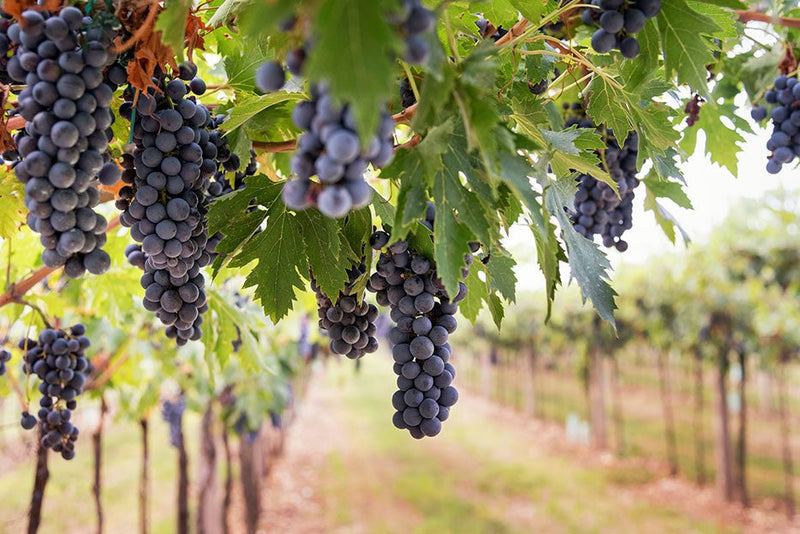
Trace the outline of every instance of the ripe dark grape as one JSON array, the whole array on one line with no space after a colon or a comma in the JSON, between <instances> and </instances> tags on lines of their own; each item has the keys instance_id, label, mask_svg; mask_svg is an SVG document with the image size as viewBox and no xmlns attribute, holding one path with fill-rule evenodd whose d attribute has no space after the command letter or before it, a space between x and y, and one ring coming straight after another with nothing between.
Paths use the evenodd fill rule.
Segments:
<instances>
[{"instance_id":1,"label":"ripe dark grape","mask_svg":"<svg viewBox=\"0 0 800 534\"><path fill-rule=\"evenodd\" d=\"M446 408L455 403L458 394L451 385L455 371L449 363L452 350L448 342L449 334L455 331L457 324L453 314L457 312L457 303L466 298L466 286L461 282L457 297L449 298L437 274L434 262L410 248L405 241L396 242L387 248L390 238L386 232L378 230L370 238L371 248L381 251L374 274L369 279L367 289L376 294L377 303L391 307L390 315L395 324L389 335L398 387L392 398L392 404L396 411L392 421L397 428L407 429L414 438L437 435L449 412ZM432 226L434 217L432 202L424 223ZM468 265L472 262L471 254L465 260ZM449 388L446 396L442 397L443 388Z\"/></svg>"},{"instance_id":2,"label":"ripe dark grape","mask_svg":"<svg viewBox=\"0 0 800 534\"><path fill-rule=\"evenodd\" d=\"M417 103L417 101L408 79L404 78L401 83L400 88L400 94L401 104L403 108L407 108Z\"/></svg>"},{"instance_id":3,"label":"ripe dark grape","mask_svg":"<svg viewBox=\"0 0 800 534\"><path fill-rule=\"evenodd\" d=\"M771 154L768 158L766 169L769 174L777 174L782 170L784 165L792 163L800 153L800 85L797 78L784 75L780 75L774 79L773 87L765 93L765 101L768 106L756 106L751 111L751 117L759 123L770 116L773 127L771 136L766 145Z\"/></svg>"},{"instance_id":4,"label":"ripe dark grape","mask_svg":"<svg viewBox=\"0 0 800 534\"><path fill-rule=\"evenodd\" d=\"M163 75L156 78L160 91L140 94L133 129L134 152L122 158L123 171L121 177L126 186L120 190L117 207L124 210L120 217L121 224L130 228L131 237L142 246L126 249L126 255L132 264L145 267L140 283L145 291L143 307L154 312L166 327L166 334L180 345L202 338L202 315L208 308L204 291L205 279L200 269L211 262L214 243L209 244L206 215L211 177L218 171L220 164L238 166L238 158L233 158L224 139L215 129L218 123L192 93L205 90L205 83L193 82L194 66L184 65L179 69L180 77L170 79ZM134 105L129 99L124 113L131 118ZM133 97L129 89L125 96Z\"/></svg>"},{"instance_id":5,"label":"ripe dark grape","mask_svg":"<svg viewBox=\"0 0 800 534\"><path fill-rule=\"evenodd\" d=\"M635 132L629 135L621 147L610 129L603 132L606 143L606 149L601 153L601 165L617 183L619 195L607 184L599 181L587 174L579 174L577 178L578 186L574 202L574 211L570 211L574 230L591 240L596 233L600 235L604 246L608 248L615 247L620 253L628 249L628 243L621 239L624 232L632 227L632 218L634 190L640 183L636 176L637 170L638 138ZM578 115L567 119L566 127L577 126L583 128L597 128L594 124L584 113L581 104L576 104L570 109Z\"/></svg>"},{"instance_id":6,"label":"ripe dark grape","mask_svg":"<svg viewBox=\"0 0 800 534\"><path fill-rule=\"evenodd\" d=\"M292 114L295 125L307 131L298 140L298 149L291 161L291 170L296 177L285 184L282 197L287 207L296 210L302 210L315 205L325 215L332 218L343 218L350 210L363 208L369 204L371 197L371 189L362 177L369 164L381 169L393 159L393 142L394 122L388 112L383 111L378 130L365 148L360 145L350 106L336 106L322 85L312 89L315 100L299 102ZM319 181L311 181L312 176L316 176Z\"/></svg>"},{"instance_id":7,"label":"ripe dark grape","mask_svg":"<svg viewBox=\"0 0 800 534\"><path fill-rule=\"evenodd\" d=\"M286 77L283 67L276 61L266 61L256 71L255 78L256 86L265 93L269 93L279 91L285 85Z\"/></svg>"},{"instance_id":8,"label":"ripe dark grape","mask_svg":"<svg viewBox=\"0 0 800 534\"><path fill-rule=\"evenodd\" d=\"M585 8L581 17L585 24L599 27L592 36L591 43L594 50L599 53L607 53L615 49L619 50L625 58L635 58L640 53L640 45L635 35L643 29L648 19L657 16L661 8L661 0L592 0L593 7Z\"/></svg>"},{"instance_id":9,"label":"ripe dark grape","mask_svg":"<svg viewBox=\"0 0 800 534\"><path fill-rule=\"evenodd\" d=\"M349 280L344 290L338 296L335 303L323 293L312 277L311 287L315 291L318 305L319 327L327 333L330 339L330 348L332 352L345 356L351 359L358 359L366 354L375 352L378 347L375 322L379 314L377 307L364 301L362 293L360 302L357 294L353 294L353 288L356 283L366 272L366 266L363 261L348 270Z\"/></svg>"},{"instance_id":10,"label":"ripe dark grape","mask_svg":"<svg viewBox=\"0 0 800 534\"><path fill-rule=\"evenodd\" d=\"M183 443L183 436L182 419L186 406L185 396L181 394L176 400L172 401L167 399L162 402L162 407L161 412L163 420L169 424L170 443L173 447L180 448Z\"/></svg>"},{"instance_id":11,"label":"ripe dark grape","mask_svg":"<svg viewBox=\"0 0 800 534\"><path fill-rule=\"evenodd\" d=\"M50 267L63 267L67 276L77 278L87 272L100 275L110 267L110 257L102 249L106 241L107 220L92 210L99 203L98 182L113 183L116 173L108 164L107 147L114 116L110 109L114 84L105 81L103 72L115 62L112 43L115 34L100 26L92 26L91 18L84 19L76 7L65 7L57 13L29 10L22 12L22 19L28 22L23 26L17 23L7 25L4 18L0 19L0 28L6 28L17 53L8 61L9 74L14 81L28 85L20 91L16 111L29 123L15 136L21 161L14 163L15 175L25 186L25 203L29 210L28 225L42 236L41 241L45 249L42 255L43 262ZM0 33L0 56L3 52L3 39Z\"/></svg>"},{"instance_id":12,"label":"ripe dark grape","mask_svg":"<svg viewBox=\"0 0 800 534\"><path fill-rule=\"evenodd\" d=\"M78 429L70 422L72 413L76 406L76 397L82 392L88 375L92 369L90 360L83 353L90 345L90 340L85 336L86 330L83 324L76 324L67 330L47 328L40 333L37 340L27 339L20 341L19 346L25 351L24 360L24 369L27 375L36 375L41 381L38 389L42 395L38 417L42 432L42 445L60 453L64 459L72 459L75 454L75 442L78 437ZM29 430L35 426L36 420L27 412L23 412L20 424L24 429Z\"/></svg>"},{"instance_id":13,"label":"ripe dark grape","mask_svg":"<svg viewBox=\"0 0 800 534\"><path fill-rule=\"evenodd\" d=\"M399 0L400 7L399 11L390 17L390 22L396 26L398 32L405 41L404 59L410 64L422 64L426 62L430 54L430 50L425 36L434 30L436 23L436 17L434 13L423 5L421 0Z\"/></svg>"},{"instance_id":14,"label":"ripe dark grape","mask_svg":"<svg viewBox=\"0 0 800 534\"><path fill-rule=\"evenodd\" d=\"M11 353L4 349L0 349L0 376L4 375L6 371L6 363L10 361L11 357Z\"/></svg>"},{"instance_id":15,"label":"ripe dark grape","mask_svg":"<svg viewBox=\"0 0 800 534\"><path fill-rule=\"evenodd\" d=\"M699 94L695 94L692 99L688 101L686 105L684 110L687 115L687 125L690 127L694 126L699 119L701 108L701 104L705 101Z\"/></svg>"}]
</instances>

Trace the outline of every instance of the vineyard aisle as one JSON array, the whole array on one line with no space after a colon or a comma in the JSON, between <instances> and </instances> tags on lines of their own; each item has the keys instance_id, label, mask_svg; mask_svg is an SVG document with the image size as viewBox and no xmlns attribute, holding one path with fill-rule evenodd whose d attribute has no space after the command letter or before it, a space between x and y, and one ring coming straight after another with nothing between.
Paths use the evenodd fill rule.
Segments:
<instances>
[{"instance_id":1,"label":"vineyard aisle","mask_svg":"<svg viewBox=\"0 0 800 534\"><path fill-rule=\"evenodd\" d=\"M385 423L391 419L390 394L393 390L391 366L381 354L365 360L359 375L354 373L352 366L330 362L326 372L315 372L310 391L288 436L284 457L275 465L264 493L262 531L269 533L301 534L310 533L482 533L579 532L717 533L796 532L779 515L753 511L747 512L718 502L710 490L698 490L687 483L654 477L637 464L621 464L603 455L561 448L560 431L557 426L535 422L485 401L470 392L464 392L444 432L435 440L415 441Z\"/></svg>"}]
</instances>

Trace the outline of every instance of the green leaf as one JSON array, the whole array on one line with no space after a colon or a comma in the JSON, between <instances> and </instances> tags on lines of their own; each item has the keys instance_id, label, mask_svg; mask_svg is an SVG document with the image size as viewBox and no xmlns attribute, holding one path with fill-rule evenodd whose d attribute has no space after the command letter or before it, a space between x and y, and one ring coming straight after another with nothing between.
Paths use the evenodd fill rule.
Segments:
<instances>
[{"instance_id":1,"label":"green leaf","mask_svg":"<svg viewBox=\"0 0 800 534\"><path fill-rule=\"evenodd\" d=\"M637 34L636 37L640 45L640 53L635 59L626 61L622 64L621 71L626 79L625 87L631 90L635 90L645 82L653 78L653 73L658 69L660 57L660 46L658 30L654 23L648 22L642 31Z\"/></svg>"},{"instance_id":2,"label":"green leaf","mask_svg":"<svg viewBox=\"0 0 800 534\"><path fill-rule=\"evenodd\" d=\"M395 83L393 55L398 48L395 43L396 37L384 14L384 2L376 0L325 0L318 9L314 23L315 47L306 64L308 76L314 80L326 80L333 96L338 102L347 102L351 105L362 141L368 141L377 129L380 114L391 97Z\"/></svg>"},{"instance_id":3,"label":"green leaf","mask_svg":"<svg viewBox=\"0 0 800 534\"><path fill-rule=\"evenodd\" d=\"M640 158L645 157L653 158L657 154L662 154L669 148L674 146L679 134L673 127L669 119L670 110L665 104L650 103L645 106L641 105L638 95L626 91L615 81L605 76L596 76L590 84L588 89L590 93L588 112L596 123L605 125L614 131L615 135L620 138L620 131L626 134L635 129L639 134Z\"/></svg>"},{"instance_id":4,"label":"green leaf","mask_svg":"<svg viewBox=\"0 0 800 534\"><path fill-rule=\"evenodd\" d=\"M437 209L434 224L434 258L436 262L438 275L440 276L449 295L456 295L458 291L458 285L461 279L461 269L466 266L464 258L470 251L468 243L472 239L472 235L465 225L456 219L455 212L463 213L467 210L474 209L466 206L467 200L471 194L458 182L457 169L449 173L446 168L437 174L434 181L434 199Z\"/></svg>"},{"instance_id":5,"label":"green leaf","mask_svg":"<svg viewBox=\"0 0 800 534\"><path fill-rule=\"evenodd\" d=\"M421 153L417 150L398 150L390 169L384 169L381 173L397 177L400 182L400 188L397 198L397 207L392 232L394 238L403 240L411 229L424 214L427 205L429 184L426 176Z\"/></svg>"},{"instance_id":6,"label":"green leaf","mask_svg":"<svg viewBox=\"0 0 800 534\"><path fill-rule=\"evenodd\" d=\"M223 123L222 127L226 130L228 135L232 132L246 123L260 113L269 108L284 102L301 100L305 97L299 93L278 92L260 96L250 95L244 96L238 99L236 104L232 109L228 119Z\"/></svg>"},{"instance_id":7,"label":"green leaf","mask_svg":"<svg viewBox=\"0 0 800 534\"><path fill-rule=\"evenodd\" d=\"M491 255L488 262L484 265L487 276L487 281L492 289L497 291L506 300L510 302L515 302L517 277L514 273L516 261L508 255L499 253L499 251L495 251Z\"/></svg>"},{"instance_id":8,"label":"green leaf","mask_svg":"<svg viewBox=\"0 0 800 534\"><path fill-rule=\"evenodd\" d=\"M157 32L161 32L161 39L163 43L171 47L179 63L184 60L184 48L186 24L190 8L192 4L191 0L167 0L164 8L158 16L154 29Z\"/></svg>"},{"instance_id":9,"label":"green leaf","mask_svg":"<svg viewBox=\"0 0 800 534\"><path fill-rule=\"evenodd\" d=\"M548 5L552 6L552 3L545 0L511 0L511 3L519 10L523 17L534 23L540 20L538 19L547 12Z\"/></svg>"},{"instance_id":10,"label":"green leaf","mask_svg":"<svg viewBox=\"0 0 800 534\"><path fill-rule=\"evenodd\" d=\"M0 173L0 238L8 239L16 235L19 227L25 220L27 211L24 204L24 185L17 181L13 174L4 168Z\"/></svg>"},{"instance_id":11,"label":"green leaf","mask_svg":"<svg viewBox=\"0 0 800 534\"><path fill-rule=\"evenodd\" d=\"M256 263L246 278L244 287L255 287L255 297L259 299L266 314L275 322L284 317L291 308L295 298L295 289L305 290L306 286L303 279L309 269L303 244L303 236L300 225L294 215L286 211L282 203L276 202L270 207L268 221L265 229L251 240L231 262L231 266L243 267L252 262Z\"/></svg>"},{"instance_id":12,"label":"green leaf","mask_svg":"<svg viewBox=\"0 0 800 534\"><path fill-rule=\"evenodd\" d=\"M227 23L232 17L253 3L253 0L225 0L216 10L211 18L208 22L206 26L215 27Z\"/></svg>"},{"instance_id":13,"label":"green leaf","mask_svg":"<svg viewBox=\"0 0 800 534\"><path fill-rule=\"evenodd\" d=\"M643 181L649 191L656 197L661 198L668 198L684 209L693 209L691 201L688 197L679 183L671 181L660 180L651 178L655 174L652 170L647 180Z\"/></svg>"},{"instance_id":14,"label":"green leaf","mask_svg":"<svg viewBox=\"0 0 800 534\"><path fill-rule=\"evenodd\" d=\"M350 265L342 258L341 236L339 232L339 227L336 221L321 214L318 210L310 209L297 213L296 217L301 229L307 258L316 280L325 295L334 301L348 280L347 269Z\"/></svg>"},{"instance_id":15,"label":"green leaf","mask_svg":"<svg viewBox=\"0 0 800 534\"><path fill-rule=\"evenodd\" d=\"M243 37L228 41L221 35L218 39L219 54L223 55L223 64L227 78L226 84L238 91L251 93L255 91L255 73L258 67L265 61L273 58L273 54L270 50L269 41L260 37Z\"/></svg>"},{"instance_id":16,"label":"green leaf","mask_svg":"<svg viewBox=\"0 0 800 534\"><path fill-rule=\"evenodd\" d=\"M713 52L710 40L704 38L722 30L713 19L700 13L689 6L685 0L671 0L663 3L657 19L664 53L665 74L670 80L675 72L679 83L686 83L692 88L705 94L707 90L707 73L706 66L714 62Z\"/></svg>"},{"instance_id":17,"label":"green leaf","mask_svg":"<svg viewBox=\"0 0 800 534\"><path fill-rule=\"evenodd\" d=\"M691 241L688 235L679 224L677 220L657 201L657 196L653 190L648 188L645 196L644 205L645 211L649 211L653 213L656 221L668 239L675 245L675 231L676 227L680 231L684 242L688 244Z\"/></svg>"},{"instance_id":18,"label":"green leaf","mask_svg":"<svg viewBox=\"0 0 800 534\"><path fill-rule=\"evenodd\" d=\"M532 223L531 228L535 240L539 267L545 278L547 305L547 317L549 318L552 304L556 289L560 282L559 264L560 258L566 260L558 240L555 234L555 225L551 223L550 218L545 212L538 195L533 189L529 177L533 169L520 157L510 154L504 154L500 157L502 172L502 177L515 194L525 205L530 213Z\"/></svg>"},{"instance_id":19,"label":"green leaf","mask_svg":"<svg viewBox=\"0 0 800 534\"><path fill-rule=\"evenodd\" d=\"M570 177L566 177L553 182L545 191L545 203L550 213L554 215L559 222L567 248L570 268L572 275L578 283L584 300L591 300L600 317L614 325L615 321L613 316L616 305L614 301L616 293L608 282L610 278L608 272L612 268L607 258L595 243L577 233L574 229L564 209L572 205L576 190L575 180Z\"/></svg>"},{"instance_id":20,"label":"green leaf","mask_svg":"<svg viewBox=\"0 0 800 534\"><path fill-rule=\"evenodd\" d=\"M692 127L688 127L683 131L684 137L680 143L681 148L688 154L698 153L701 149L707 154L711 161L724 167L730 171L733 176L738 176L738 156L744 140L739 131L748 131L749 127L745 121L741 121L740 127L735 129L729 127L731 118L736 118L735 112L736 108L732 103L718 104L710 100L702 105L698 122ZM697 135L698 130L703 130L705 134L705 143L703 148L698 142Z\"/></svg>"},{"instance_id":21,"label":"green leaf","mask_svg":"<svg viewBox=\"0 0 800 534\"><path fill-rule=\"evenodd\" d=\"M472 323L475 323L484 301L489 298L486 283L480 279L479 274L482 270L478 265L473 265L468 276L464 281L467 286L468 292L464 300L459 303L459 312Z\"/></svg>"}]
</instances>

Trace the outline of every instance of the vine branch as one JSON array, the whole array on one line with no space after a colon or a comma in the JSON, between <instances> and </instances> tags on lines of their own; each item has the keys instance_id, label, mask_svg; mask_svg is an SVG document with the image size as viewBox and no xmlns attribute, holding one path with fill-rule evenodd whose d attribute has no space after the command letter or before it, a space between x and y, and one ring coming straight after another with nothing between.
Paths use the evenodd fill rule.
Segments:
<instances>
[{"instance_id":1,"label":"vine branch","mask_svg":"<svg viewBox=\"0 0 800 534\"><path fill-rule=\"evenodd\" d=\"M775 17L761 12L744 10L735 10L740 22L745 23L753 21L769 23L775 25L791 28L800 29L800 18L782 17Z\"/></svg>"},{"instance_id":2,"label":"vine branch","mask_svg":"<svg viewBox=\"0 0 800 534\"><path fill-rule=\"evenodd\" d=\"M54 272L60 269L61 267L56 268L44 266L35 271L19 282L11 285L9 289L0 295L0 308L12 302L17 302L29 291L38 284L45 278ZM111 231L120 225L119 217L117 216L109 222L107 231Z\"/></svg>"}]
</instances>

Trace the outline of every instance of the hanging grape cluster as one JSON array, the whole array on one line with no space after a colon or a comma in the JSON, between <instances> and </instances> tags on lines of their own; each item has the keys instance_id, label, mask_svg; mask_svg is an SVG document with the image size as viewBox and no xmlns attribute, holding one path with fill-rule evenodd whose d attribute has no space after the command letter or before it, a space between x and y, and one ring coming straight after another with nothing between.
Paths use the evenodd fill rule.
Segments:
<instances>
[{"instance_id":1,"label":"hanging grape cluster","mask_svg":"<svg viewBox=\"0 0 800 534\"><path fill-rule=\"evenodd\" d=\"M283 194L284 203L291 209L303 210L315 205L324 215L333 218L342 218L353 209L363 208L370 203L371 189L364 179L364 174L370 163L377 169L385 166L393 159L393 135L395 123L386 110L382 113L378 130L365 147L361 146L352 110L349 106L337 106L323 85L316 85L311 87L312 100L299 102L293 110L293 123L306 132L298 139L298 149L291 161L291 169L295 177L284 185ZM311 180L315 175L318 181Z\"/></svg>"},{"instance_id":2,"label":"hanging grape cluster","mask_svg":"<svg viewBox=\"0 0 800 534\"><path fill-rule=\"evenodd\" d=\"M648 19L657 16L661 9L661 0L592 0L591 4L596 7L585 8L582 14L582 19L585 24L600 26L592 36L591 43L594 50L599 53L607 53L614 49L618 49L627 58L633 58L639 55L640 46L635 34L643 29Z\"/></svg>"},{"instance_id":3,"label":"hanging grape cluster","mask_svg":"<svg viewBox=\"0 0 800 534\"><path fill-rule=\"evenodd\" d=\"M106 243L107 220L92 209L100 202L96 179L103 175L103 181L110 181L119 175L106 153L114 116L110 108L113 97L113 88L104 81L104 70L115 61L111 33L99 26L87 28L93 20L74 7L64 7L56 14L28 9L21 14L22 24L14 23L7 27L7 37L17 46L15 55L8 60L7 69L12 80L28 85L20 91L16 110L27 122L25 129L15 136L21 161L14 166L16 177L25 184L25 203L29 211L28 225L39 234L44 249L42 261L49 267L63 267L67 277L78 278L86 272L101 274L110 267L110 256L100 248Z\"/></svg>"},{"instance_id":4,"label":"hanging grape cluster","mask_svg":"<svg viewBox=\"0 0 800 534\"><path fill-rule=\"evenodd\" d=\"M575 211L570 211L574 229L589 240L595 235L600 235L603 245L608 248L614 247L621 252L627 251L628 243L621 238L625 231L632 227L632 219L634 190L639 184L637 177L638 136L635 132L630 134L621 147L611 130L603 130L602 133L607 146L602 154L600 167L606 170L617 185L619 195L607 184L596 179L588 174L582 173L576 178L578 185L573 207ZM595 129L596 125L584 114L583 107L579 104L574 104L571 108L577 115L568 118L565 124L569 127L576 126Z\"/></svg>"},{"instance_id":5,"label":"hanging grape cluster","mask_svg":"<svg viewBox=\"0 0 800 534\"><path fill-rule=\"evenodd\" d=\"M12 17L4 11L0 10L0 83L7 85L11 85L12 81L8 74L7 67L9 61L14 52L15 46L7 34L10 27L14 22Z\"/></svg>"},{"instance_id":6,"label":"hanging grape cluster","mask_svg":"<svg viewBox=\"0 0 800 534\"><path fill-rule=\"evenodd\" d=\"M68 330L47 328L40 333L38 340L26 339L20 342L19 347L26 351L24 357L24 369L27 374L34 374L40 379L39 390L42 395L38 417L42 430L42 444L56 452L60 452L63 458L69 460L75 456L74 444L77 439L79 431L70 421L73 411L77 406L76 398L83 390L87 375L91 372L91 364L84 354L85 349L90 346L90 341L85 335L85 326L77 323ZM21 424L23 428L32 429L36 422L29 413L25 412L22 417Z\"/></svg>"},{"instance_id":7,"label":"hanging grape cluster","mask_svg":"<svg viewBox=\"0 0 800 534\"><path fill-rule=\"evenodd\" d=\"M764 98L770 109L764 106L754 107L751 111L752 118L759 122L765 120L769 114L773 127L770 138L766 145L771 154L768 158L766 169L770 174L777 174L782 170L783 166L790 163L800 155L800 85L797 78L783 74L775 78L773 87L766 92Z\"/></svg>"},{"instance_id":8,"label":"hanging grape cluster","mask_svg":"<svg viewBox=\"0 0 800 534\"><path fill-rule=\"evenodd\" d=\"M146 258L141 284L145 291L143 306L154 313L167 326L166 333L180 345L202 338L202 315L208 308L204 289L205 281L200 269L209 264L211 257L207 249L206 193L210 178L218 170L219 160L230 158L221 135L212 130L216 123L206 108L190 94L202 95L206 90L205 82L195 77L197 67L182 65L179 78L168 79L163 75L159 80L160 90L139 95L135 104L129 99L121 109L121 114L133 119L133 139L135 146L133 155L123 159L123 179L127 185L120 190L118 206L124 208L119 221L128 228ZM140 262L138 251L131 249L130 253Z\"/></svg>"},{"instance_id":9,"label":"hanging grape cluster","mask_svg":"<svg viewBox=\"0 0 800 534\"><path fill-rule=\"evenodd\" d=\"M366 273L366 266L363 262L348 269L349 280L344 290L339 295L335 303L323 293L312 276L311 286L316 295L320 328L326 331L330 339L330 350L336 354L343 355L350 359L357 359L368 353L374 353L378 348L375 322L378 318L379 312L376 306L359 299L352 293L354 285Z\"/></svg>"},{"instance_id":10,"label":"hanging grape cluster","mask_svg":"<svg viewBox=\"0 0 800 534\"><path fill-rule=\"evenodd\" d=\"M398 389L391 399L396 411L392 421L398 429L407 429L414 438L437 435L441 430L441 423L449 417L449 411L458 399L458 392L452 385L456 370L449 362L452 350L447 339L457 328L456 314L458 310L458 303L467 296L466 284L459 283L459 293L450 300L437 273L433 262L409 247L407 241L398 241L389 246L390 235L383 231L376 231L370 238L371 248L381 251L374 274L370 277L367 289L375 293L377 302L391 309L390 315L395 324L389 334ZM472 262L472 254L465 258L468 265Z\"/></svg>"},{"instance_id":11,"label":"hanging grape cluster","mask_svg":"<svg viewBox=\"0 0 800 534\"><path fill-rule=\"evenodd\" d=\"M162 419L169 424L170 444L176 448L180 448L183 441L183 430L182 426L183 420L183 416L186 406L185 396L181 394L173 401L167 399L163 401L161 411Z\"/></svg>"},{"instance_id":12,"label":"hanging grape cluster","mask_svg":"<svg viewBox=\"0 0 800 534\"><path fill-rule=\"evenodd\" d=\"M692 127L699 121L701 109L701 106L704 100L699 94L695 94L687 103L685 106L684 111L687 115L687 119L686 121L688 126Z\"/></svg>"},{"instance_id":13,"label":"hanging grape cluster","mask_svg":"<svg viewBox=\"0 0 800 534\"><path fill-rule=\"evenodd\" d=\"M0 349L0 376L4 375L6 371L6 364L10 361L11 357L11 353L4 349Z\"/></svg>"}]
</instances>

